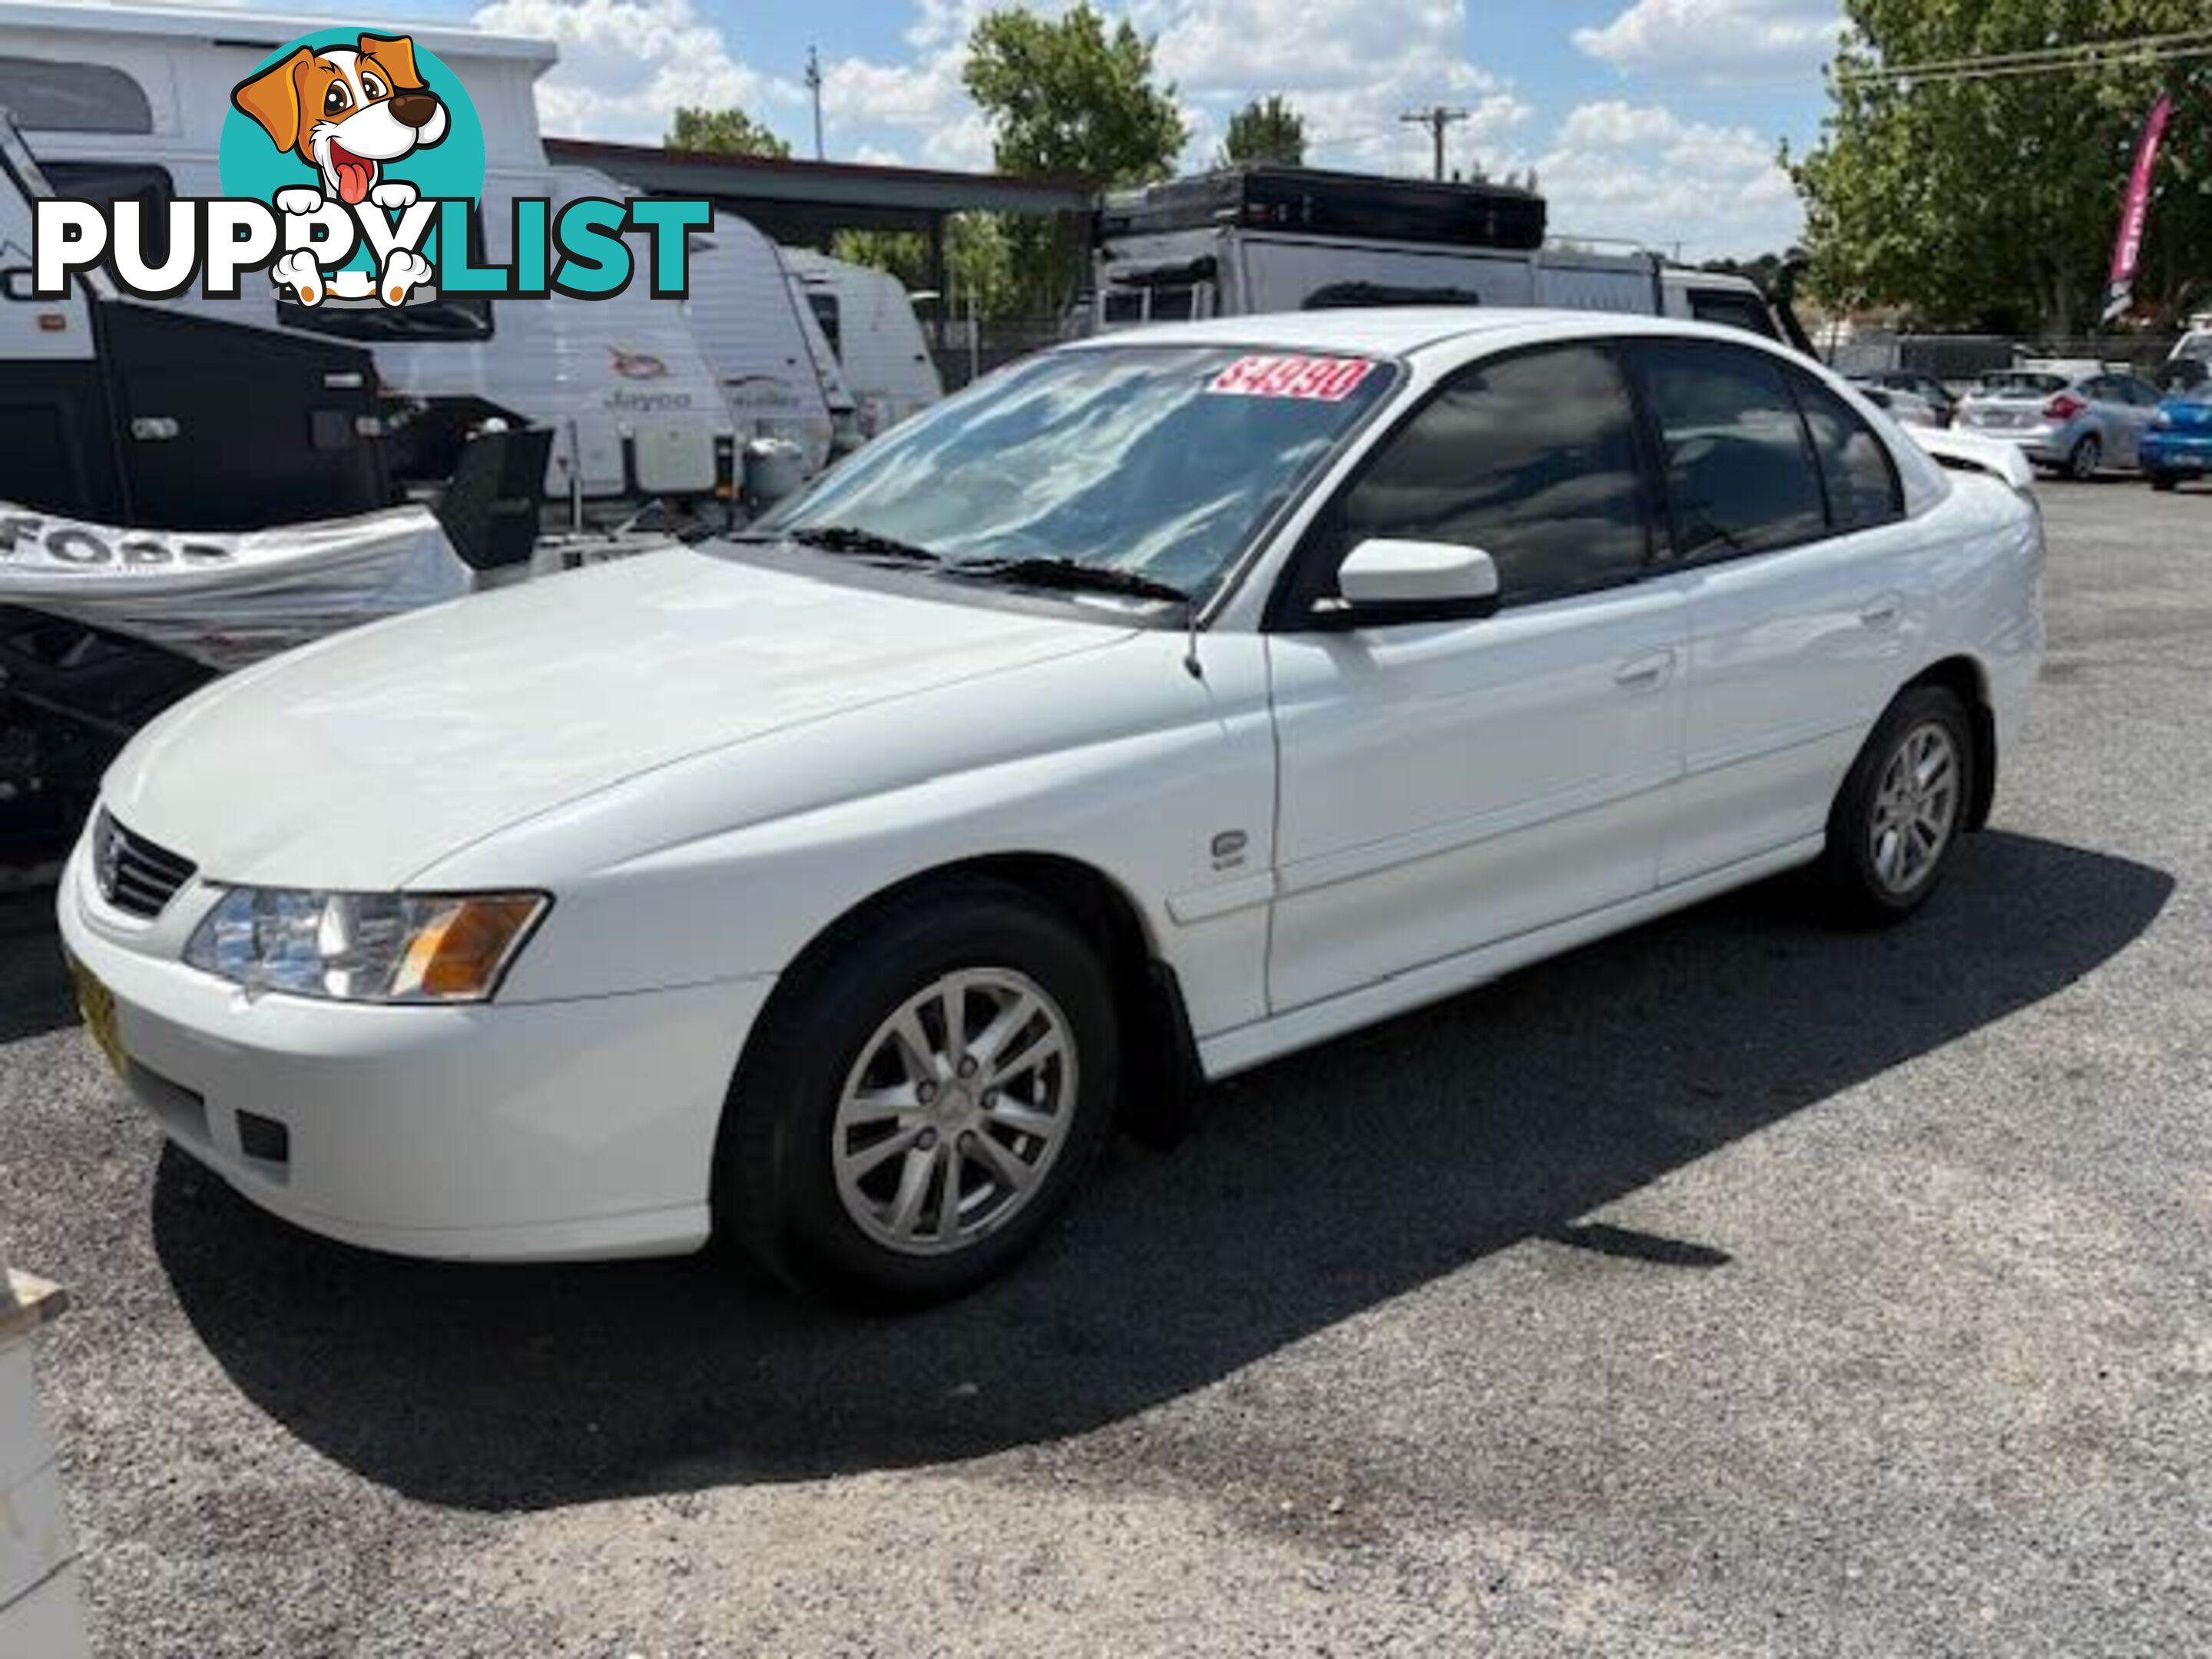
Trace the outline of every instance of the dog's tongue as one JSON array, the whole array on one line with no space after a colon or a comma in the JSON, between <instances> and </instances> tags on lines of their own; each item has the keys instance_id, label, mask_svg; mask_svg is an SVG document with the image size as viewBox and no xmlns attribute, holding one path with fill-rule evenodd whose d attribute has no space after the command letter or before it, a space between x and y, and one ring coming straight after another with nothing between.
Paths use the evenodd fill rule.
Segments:
<instances>
[{"instance_id":1,"label":"dog's tongue","mask_svg":"<svg viewBox=\"0 0 2212 1659\"><path fill-rule=\"evenodd\" d=\"M366 199L375 172L374 164L354 156L333 146L332 161L337 173L339 190L343 201L349 205L358 204Z\"/></svg>"}]
</instances>

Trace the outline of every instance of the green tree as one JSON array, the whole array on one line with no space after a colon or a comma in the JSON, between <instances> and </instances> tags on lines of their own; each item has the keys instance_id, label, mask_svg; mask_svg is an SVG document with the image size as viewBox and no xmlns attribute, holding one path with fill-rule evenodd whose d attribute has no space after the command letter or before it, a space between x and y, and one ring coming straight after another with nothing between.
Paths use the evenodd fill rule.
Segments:
<instances>
[{"instance_id":1,"label":"green tree","mask_svg":"<svg viewBox=\"0 0 2212 1659\"><path fill-rule=\"evenodd\" d=\"M1131 187L1169 176L1188 137L1170 86L1154 85L1153 44L1124 19L1109 33L1101 15L1085 3L1053 21L1018 8L984 14L970 33L963 84L992 126L997 169L1015 176L1066 178L1097 187ZM1069 299L1085 250L1068 226L1046 218L1000 220L988 236L978 232L977 258L1006 275L996 315L1058 313Z\"/></svg>"},{"instance_id":2,"label":"green tree","mask_svg":"<svg viewBox=\"0 0 2212 1659\"><path fill-rule=\"evenodd\" d=\"M965 317L972 306L988 318L1000 319L1024 314L1032 297L1018 274L1016 263L1019 224L994 213L963 213L951 216L946 225L946 291L939 297L939 314ZM930 269L927 238L913 232L841 231L834 237L830 251L835 257L887 271L910 290L927 290L936 281Z\"/></svg>"},{"instance_id":3,"label":"green tree","mask_svg":"<svg viewBox=\"0 0 2212 1659\"><path fill-rule=\"evenodd\" d=\"M1100 14L1083 3L1054 21L1020 9L992 11L981 17L971 33L963 81L993 127L998 170L1017 176L1067 178L1101 186L1131 186L1168 176L1188 136L1170 87L1154 87L1153 45L1124 18L1109 34Z\"/></svg>"},{"instance_id":4,"label":"green tree","mask_svg":"<svg viewBox=\"0 0 2212 1659\"><path fill-rule=\"evenodd\" d=\"M710 110L688 106L677 108L665 145L670 151L786 159L791 155L789 143L738 109Z\"/></svg>"},{"instance_id":5,"label":"green tree","mask_svg":"<svg viewBox=\"0 0 2212 1659\"><path fill-rule=\"evenodd\" d=\"M1306 138L1304 119L1279 94L1271 94L1264 100L1255 99L1231 117L1219 159L1221 164L1269 163L1295 167L1304 163Z\"/></svg>"},{"instance_id":6,"label":"green tree","mask_svg":"<svg viewBox=\"0 0 2212 1659\"><path fill-rule=\"evenodd\" d=\"M1832 305L1899 307L1918 323L2071 332L2094 325L2139 122L2160 92L2182 94L2197 68L2141 52L2039 74L1866 81L1864 71L2201 29L2206 20L2201 0L1846 0L1849 26L1831 71L1832 109L1817 147L1798 160L1784 155L1807 207L1813 289ZM2212 270L2212 143L2204 132L2205 98L2182 100L2153 204L2140 298L2180 308Z\"/></svg>"}]
</instances>

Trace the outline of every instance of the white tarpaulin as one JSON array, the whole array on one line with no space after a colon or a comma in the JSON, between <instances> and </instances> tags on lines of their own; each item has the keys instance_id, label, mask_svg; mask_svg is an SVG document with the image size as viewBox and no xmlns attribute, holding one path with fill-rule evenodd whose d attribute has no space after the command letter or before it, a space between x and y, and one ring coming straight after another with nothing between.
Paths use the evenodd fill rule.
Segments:
<instances>
[{"instance_id":1,"label":"white tarpaulin","mask_svg":"<svg viewBox=\"0 0 2212 1659\"><path fill-rule=\"evenodd\" d=\"M239 533L126 529L76 520L0 501L0 604L21 605L149 641L222 671L230 671L349 626L458 597L471 590L471 573L453 551L440 525L427 508L411 505L350 517Z\"/></svg>"}]
</instances>

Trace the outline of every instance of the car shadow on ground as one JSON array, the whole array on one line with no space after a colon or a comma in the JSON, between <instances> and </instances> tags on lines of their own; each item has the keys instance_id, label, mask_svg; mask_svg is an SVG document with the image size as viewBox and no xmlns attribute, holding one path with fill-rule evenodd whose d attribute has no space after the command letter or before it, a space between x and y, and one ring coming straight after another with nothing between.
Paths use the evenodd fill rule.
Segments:
<instances>
[{"instance_id":1,"label":"car shadow on ground","mask_svg":"<svg viewBox=\"0 0 2212 1659\"><path fill-rule=\"evenodd\" d=\"M1121 1150L1055 1239L1008 1280L951 1308L901 1318L849 1316L754 1287L713 1260L581 1267L489 1268L405 1262L326 1243L264 1217L173 1151L154 1197L155 1243L185 1313L240 1389L294 1433L369 1480L435 1503L496 1510L959 1458L1087 1431L1213 1382L1282 1346L1516 1242L1542 1237L1677 1271L1726 1271L1727 1255L1707 1245L1586 1223L1589 1212L1694 1159L2059 991L2119 951L2149 927L2173 887L2170 877L2138 863L1996 832L1978 838L1926 913L1902 929L1838 933L1812 921L1797 884L1771 882L1211 1090L1196 1136L1168 1156Z\"/></svg>"}]
</instances>

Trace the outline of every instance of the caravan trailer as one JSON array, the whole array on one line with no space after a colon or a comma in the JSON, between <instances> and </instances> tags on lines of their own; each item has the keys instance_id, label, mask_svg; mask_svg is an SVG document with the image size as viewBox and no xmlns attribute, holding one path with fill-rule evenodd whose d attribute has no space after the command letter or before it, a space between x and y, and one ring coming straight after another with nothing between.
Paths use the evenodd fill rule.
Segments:
<instances>
[{"instance_id":1,"label":"caravan trailer","mask_svg":"<svg viewBox=\"0 0 2212 1659\"><path fill-rule=\"evenodd\" d=\"M653 301L641 286L605 300L498 301L461 295L400 313L301 307L279 296L273 283L249 276L236 299L207 299L195 288L160 305L307 337L339 339L369 350L395 414L392 452L402 473L427 480L444 476L464 430L490 416L553 428L558 436L548 464L548 493L600 498L709 494L728 485L734 458L731 421L708 365L675 303ZM333 26L333 19L227 9L0 3L0 99L57 194L103 199L135 197L158 209L173 197L219 196L219 142L234 87L286 40ZM514 198L618 194L604 175L548 165L538 133L534 83L557 57L552 42L432 27L412 37L460 76L482 119L487 155L481 224L489 257L506 258Z\"/></svg>"},{"instance_id":2,"label":"caravan trailer","mask_svg":"<svg viewBox=\"0 0 2212 1659\"><path fill-rule=\"evenodd\" d=\"M775 245L749 222L726 211L719 212L712 232L691 237L691 292L684 309L740 438L782 437L799 445L807 472L819 471L830 458L840 418L849 419L854 403L811 313L795 295L783 258Z\"/></svg>"},{"instance_id":3,"label":"caravan trailer","mask_svg":"<svg viewBox=\"0 0 2212 1659\"><path fill-rule=\"evenodd\" d=\"M943 398L944 386L907 289L891 273L801 248L786 248L783 258L805 295L807 304L834 351L857 405L861 435L870 439Z\"/></svg>"}]
</instances>

